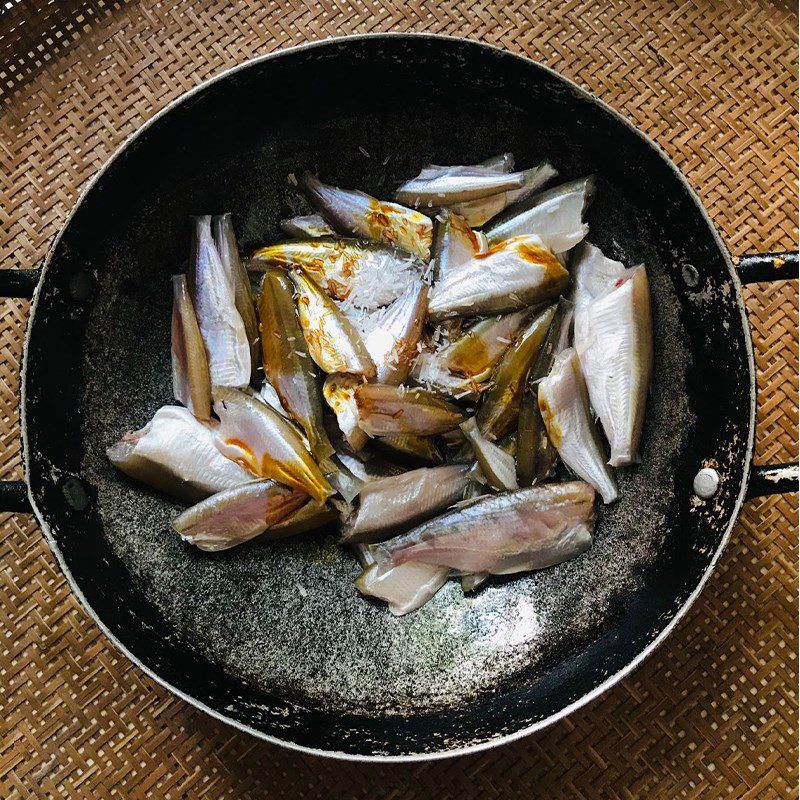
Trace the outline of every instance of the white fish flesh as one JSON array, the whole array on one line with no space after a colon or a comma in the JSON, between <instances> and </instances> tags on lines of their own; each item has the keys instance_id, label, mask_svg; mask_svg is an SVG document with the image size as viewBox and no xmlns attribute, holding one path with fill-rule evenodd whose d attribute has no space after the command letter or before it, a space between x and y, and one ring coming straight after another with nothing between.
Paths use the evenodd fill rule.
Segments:
<instances>
[{"instance_id":1,"label":"white fish flesh","mask_svg":"<svg viewBox=\"0 0 800 800\"><path fill-rule=\"evenodd\" d=\"M548 484L480 498L471 504L456 508L393 539L383 545L395 565L420 562L450 568L460 573L485 573L502 575L550 567L575 557L591 547L594 522L594 490L582 481L558 484Z\"/></svg>"},{"instance_id":2,"label":"white fish flesh","mask_svg":"<svg viewBox=\"0 0 800 800\"><path fill-rule=\"evenodd\" d=\"M193 253L189 283L198 324L207 351L212 385L239 387L249 384L251 373L251 347L242 318L236 306L233 283L221 260L212 236L210 215L195 218Z\"/></svg>"},{"instance_id":3,"label":"white fish flesh","mask_svg":"<svg viewBox=\"0 0 800 800\"><path fill-rule=\"evenodd\" d=\"M261 361L261 356L258 321L249 278L240 258L230 212L212 217L213 237L223 268L228 276L234 292L234 302L244 325L251 352L251 375L255 378L255 372Z\"/></svg>"},{"instance_id":4,"label":"white fish flesh","mask_svg":"<svg viewBox=\"0 0 800 800\"><path fill-rule=\"evenodd\" d=\"M363 383L362 379L356 376L347 374L332 374L327 376L323 385L323 398L334 413L340 430L349 446L353 451L357 452L363 449L369 439L369 435L358 426L358 410L355 398L355 391Z\"/></svg>"},{"instance_id":5,"label":"white fish flesh","mask_svg":"<svg viewBox=\"0 0 800 800\"><path fill-rule=\"evenodd\" d=\"M653 363L653 341L649 286L645 266L637 266L617 277L610 292L578 307L575 320L575 344L592 405L599 418L611 448L609 463L613 466L628 465L638 460L638 451Z\"/></svg>"},{"instance_id":6,"label":"white fish flesh","mask_svg":"<svg viewBox=\"0 0 800 800\"><path fill-rule=\"evenodd\" d=\"M383 384L400 385L409 374L413 360L417 354L417 345L420 340L426 316L428 301L428 286L420 280L416 280L394 303L379 313L372 328L365 338L366 350L377 368L376 381Z\"/></svg>"},{"instance_id":7,"label":"white fish flesh","mask_svg":"<svg viewBox=\"0 0 800 800\"><path fill-rule=\"evenodd\" d=\"M188 409L176 406L166 406L159 409L143 429L127 433L106 452L113 465L131 477L181 500L194 503L205 497L253 480L253 476L240 465L224 457L215 446L216 423L205 424L195 418Z\"/></svg>"},{"instance_id":8,"label":"white fish flesh","mask_svg":"<svg viewBox=\"0 0 800 800\"><path fill-rule=\"evenodd\" d=\"M584 239L588 232L588 225L583 222L583 215L592 197L594 189L594 177L590 176L557 186L508 209L506 213L494 220L485 230L490 246L515 236L534 234L539 236L545 246L557 253L567 251Z\"/></svg>"},{"instance_id":9,"label":"white fish flesh","mask_svg":"<svg viewBox=\"0 0 800 800\"><path fill-rule=\"evenodd\" d=\"M618 496L617 486L603 455L602 442L589 408L589 399L577 353L574 348L569 348L556 356L548 376L540 381L538 389L538 404L550 441L567 467L597 489L606 504L613 502Z\"/></svg>"},{"instance_id":10,"label":"white fish flesh","mask_svg":"<svg viewBox=\"0 0 800 800\"><path fill-rule=\"evenodd\" d=\"M281 229L289 236L300 239L307 238L312 238L331 237L336 235L333 229L328 225L320 214L312 214L310 215L297 216L287 219L281 220L280 225Z\"/></svg>"},{"instance_id":11,"label":"white fish flesh","mask_svg":"<svg viewBox=\"0 0 800 800\"><path fill-rule=\"evenodd\" d=\"M428 602L445 584L449 576L450 569L418 563L410 563L399 566L393 566L379 548L371 545L355 545L354 549L364 571L356 578L355 584L360 593L388 602L389 611L395 616L402 616L417 610Z\"/></svg>"},{"instance_id":12,"label":"white fish flesh","mask_svg":"<svg viewBox=\"0 0 800 800\"><path fill-rule=\"evenodd\" d=\"M516 468L514 455L507 452L498 445L487 440L479 431L475 418L471 418L465 422L461 424L460 428L472 448L483 478L495 489L499 491L511 491L519 488L516 477Z\"/></svg>"},{"instance_id":13,"label":"white fish flesh","mask_svg":"<svg viewBox=\"0 0 800 800\"><path fill-rule=\"evenodd\" d=\"M621 262L606 257L599 248L587 241L583 241L574 250L572 256L570 270L573 280L571 298L577 309L594 299L608 293L616 281L627 270Z\"/></svg>"},{"instance_id":14,"label":"white fish flesh","mask_svg":"<svg viewBox=\"0 0 800 800\"><path fill-rule=\"evenodd\" d=\"M218 552L234 547L261 535L309 501L308 495L269 480L253 482L217 493L183 512L172 523L173 529L186 541L207 552Z\"/></svg>"},{"instance_id":15,"label":"white fish flesh","mask_svg":"<svg viewBox=\"0 0 800 800\"><path fill-rule=\"evenodd\" d=\"M434 321L460 316L471 316L509 312L547 301L561 293L569 283L569 274L537 236L523 235L501 242L445 276L434 288L429 304L429 316Z\"/></svg>"},{"instance_id":16,"label":"white fish flesh","mask_svg":"<svg viewBox=\"0 0 800 800\"><path fill-rule=\"evenodd\" d=\"M359 506L343 526L343 542L375 542L387 538L398 531L430 517L461 499L469 482L467 465L448 465L435 467L425 467L366 483L359 496Z\"/></svg>"}]
</instances>

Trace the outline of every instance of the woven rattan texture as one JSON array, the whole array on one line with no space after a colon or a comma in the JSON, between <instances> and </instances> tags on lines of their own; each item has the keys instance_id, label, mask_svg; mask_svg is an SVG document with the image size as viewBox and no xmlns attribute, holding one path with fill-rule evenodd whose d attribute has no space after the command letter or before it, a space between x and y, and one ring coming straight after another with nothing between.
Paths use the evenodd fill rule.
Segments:
<instances>
[{"instance_id":1,"label":"woven rattan texture","mask_svg":"<svg viewBox=\"0 0 800 800\"><path fill-rule=\"evenodd\" d=\"M542 733L500 749L447 762L390 766L346 764L307 757L255 741L205 717L154 684L113 649L71 595L31 518L7 515L0 526L0 798L374 798L449 797L638 798L770 798L797 797L797 495L748 503L716 574L666 645L631 676L598 700ZM303 41L352 32L399 30L432 31L481 39L536 58L562 71L627 115L660 143L694 184L733 253L788 248L796 241L796 4L718 0L544 0L480 0L467 3L221 0L171 2L10 2L0 14L0 251L3 267L36 266L84 183L128 134L172 98L242 59ZM760 460L790 460L797 451L797 298L795 285L766 285L746 290L756 348L761 396L757 450ZM0 300L0 463L4 477L20 477L17 376L27 305Z\"/></svg>"}]
</instances>

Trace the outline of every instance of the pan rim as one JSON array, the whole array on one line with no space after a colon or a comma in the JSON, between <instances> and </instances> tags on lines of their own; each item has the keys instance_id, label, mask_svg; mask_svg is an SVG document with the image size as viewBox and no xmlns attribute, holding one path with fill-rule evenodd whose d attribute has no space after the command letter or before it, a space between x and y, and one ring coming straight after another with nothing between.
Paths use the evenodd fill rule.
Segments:
<instances>
[{"instance_id":1,"label":"pan rim","mask_svg":"<svg viewBox=\"0 0 800 800\"><path fill-rule=\"evenodd\" d=\"M551 725L594 700L633 671L663 643L691 607L713 573L730 537L744 502L751 470L755 435L757 382L751 335L740 281L730 255L707 211L687 179L659 144L622 114L563 74L529 57L474 39L422 32L387 32L336 36L303 43L254 57L224 70L173 99L124 139L82 189L49 247L41 266L39 278L31 301L24 340L20 380L20 427L26 488L30 505L61 570L78 600L104 634L126 658L172 694L219 721L264 741L299 752L344 761L388 763L432 761L480 752L520 739ZM88 601L73 576L42 511L37 504L28 479L30 472L30 452L27 430L27 374L30 338L42 288L55 252L70 223L87 196L111 166L143 133L174 109L214 84L252 66L299 52L360 41L414 39L459 43L482 49L498 57L509 58L539 69L562 82L584 100L596 105L641 139L667 164L686 191L709 230L724 260L735 291L736 304L741 317L749 381L749 422L745 454L745 472L720 542L695 588L656 637L627 664L586 693L554 714L516 731L455 748L422 753L387 754L375 753L364 754L315 748L277 737L226 716L164 679L129 650L106 625Z\"/></svg>"}]
</instances>

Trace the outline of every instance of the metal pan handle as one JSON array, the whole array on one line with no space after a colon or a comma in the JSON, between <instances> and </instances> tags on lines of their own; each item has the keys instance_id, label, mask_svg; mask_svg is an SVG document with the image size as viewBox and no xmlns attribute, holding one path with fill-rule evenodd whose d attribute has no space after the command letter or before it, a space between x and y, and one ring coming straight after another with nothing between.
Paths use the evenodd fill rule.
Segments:
<instances>
[{"instance_id":1,"label":"metal pan handle","mask_svg":"<svg viewBox=\"0 0 800 800\"><path fill-rule=\"evenodd\" d=\"M31 299L39 280L40 270L36 269L0 269L0 297ZM25 481L10 480L6 481L0 480L0 512L32 513Z\"/></svg>"},{"instance_id":2,"label":"metal pan handle","mask_svg":"<svg viewBox=\"0 0 800 800\"><path fill-rule=\"evenodd\" d=\"M787 251L773 253L745 255L739 258L735 266L742 284L791 279L798 279L798 251ZM747 499L757 497L794 492L798 491L799 470L797 462L792 464L752 465L747 492Z\"/></svg>"}]
</instances>

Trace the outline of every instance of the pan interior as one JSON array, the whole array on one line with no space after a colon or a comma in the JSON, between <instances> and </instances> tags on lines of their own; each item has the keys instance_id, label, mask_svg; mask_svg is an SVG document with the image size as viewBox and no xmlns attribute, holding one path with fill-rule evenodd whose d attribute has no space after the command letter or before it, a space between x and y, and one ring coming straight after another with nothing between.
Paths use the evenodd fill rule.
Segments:
<instances>
[{"instance_id":1,"label":"pan interior","mask_svg":"<svg viewBox=\"0 0 800 800\"><path fill-rule=\"evenodd\" d=\"M236 143L213 164L203 160L199 176L183 175L158 190L161 195L110 255L91 320L87 355L86 476L98 489L98 502L109 540L152 601L187 642L227 670L268 691L309 703L350 710L400 712L462 704L476 693L491 690L536 667L560 642L581 639L605 624L619 594L632 590L661 548L683 434L692 424L683 376L690 357L681 335L679 304L656 251L630 222L637 215L610 183L602 183L589 218L593 240L628 264L646 262L654 291L656 367L641 466L620 471L621 501L600 513L595 545L584 557L550 570L494 583L471 597L464 597L455 579L419 612L397 620L381 605L363 600L353 586L357 562L335 544L333 532L275 544L251 544L219 555L201 554L170 531L170 521L181 507L118 476L106 461L105 450L125 429L142 427L160 405L171 402L169 320L171 305L170 273L184 269L189 246L187 218L191 212L234 210L240 240L254 244L274 241L276 221L290 210L294 192L286 176L311 166L325 178L387 198L399 179L415 174L425 163L469 163L510 148L524 168L547 156L569 178L592 170L564 159L565 138L529 129L512 109L492 114L492 124L475 131L470 113L439 105L434 116L452 135L444 152L431 127L432 108L421 100L401 115L357 110L346 117L315 119L313 136L291 124L266 131L259 148L237 153Z\"/></svg>"},{"instance_id":2,"label":"pan interior","mask_svg":"<svg viewBox=\"0 0 800 800\"><path fill-rule=\"evenodd\" d=\"M133 143L91 191L57 248L31 338L28 413L32 487L67 562L100 615L130 649L147 661L147 639L164 647L148 664L190 695L203 682L204 702L260 730L274 730L277 723L250 709L275 697L318 712L386 719L459 708L462 721L477 698L506 697L505 724L487 719L430 746L495 737L558 711L626 664L654 638L693 590L717 544L742 475L732 472L712 518L701 519L691 505L688 491L707 439L724 443L732 430L728 405L745 408L726 364L711 361L704 376L696 374L699 321L713 302L721 324L738 314L731 289L691 299L680 276L688 260L698 264L702 289L726 271L716 243L679 180L638 136L552 75L523 62L463 43L389 40L320 48L255 65L207 88L162 117ZM564 180L595 172L599 186L588 216L590 240L627 265L646 263L653 297L655 369L639 466L619 470L621 500L599 511L594 546L578 559L542 572L492 582L474 596L465 598L454 580L420 611L401 619L358 595L353 585L358 564L335 544L335 530L275 544L252 543L221 554L204 554L184 543L169 528L181 506L125 478L110 466L104 452L124 431L139 428L172 399L170 369L171 275L187 268L191 214L231 211L242 250L279 239L278 220L297 211L291 176L311 168L327 181L383 197L427 163L473 163L505 149L513 152L521 169L550 158ZM75 473L88 487L98 534L121 562L123 590L104 578L104 563L89 564L105 545L91 538L84 521L55 513L62 476ZM87 303L70 300L71 277L81 270L94 276L95 292ZM695 424L697 386L709 378L707 428ZM384 745L360 742L353 751L412 752L386 732ZM146 625L135 611L126 614L125 591L158 612ZM746 441L741 437L716 455L719 461L739 458ZM740 332L728 325L732 359L742 360ZM285 733L316 746L325 735ZM206 662L212 665L193 683L186 676ZM238 692L217 690L227 673ZM717 321L703 328L712 342Z\"/></svg>"}]
</instances>

